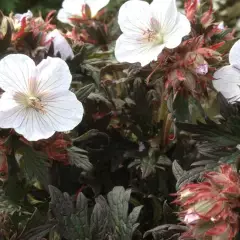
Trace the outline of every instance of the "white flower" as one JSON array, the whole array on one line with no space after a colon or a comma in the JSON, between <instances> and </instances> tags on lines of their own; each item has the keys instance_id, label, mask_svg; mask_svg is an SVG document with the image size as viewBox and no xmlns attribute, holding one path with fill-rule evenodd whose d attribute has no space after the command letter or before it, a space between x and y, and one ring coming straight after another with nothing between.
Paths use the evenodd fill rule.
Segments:
<instances>
[{"instance_id":1,"label":"white flower","mask_svg":"<svg viewBox=\"0 0 240 240\"><path fill-rule=\"evenodd\" d=\"M230 103L237 102L235 101L240 101L240 40L238 40L233 46L230 51L229 55L229 59L230 65L226 66L223 67L216 71L214 75L213 85L216 90L222 93L225 98L227 98Z\"/></svg>"},{"instance_id":2,"label":"white flower","mask_svg":"<svg viewBox=\"0 0 240 240\"><path fill-rule=\"evenodd\" d=\"M27 19L25 20L29 20L33 17L33 13L29 10L25 13L21 14L18 13L14 15L13 19L14 27L16 30L20 28L21 27L21 23L24 17L25 18Z\"/></svg>"},{"instance_id":3,"label":"white flower","mask_svg":"<svg viewBox=\"0 0 240 240\"><path fill-rule=\"evenodd\" d=\"M204 64L200 64L196 69L196 73L200 75L206 75L208 72L208 64L206 63Z\"/></svg>"},{"instance_id":4,"label":"white flower","mask_svg":"<svg viewBox=\"0 0 240 240\"><path fill-rule=\"evenodd\" d=\"M55 57L59 52L63 60L72 59L74 56L74 54L71 47L67 41L64 37L59 31L60 30L55 29L47 34L45 41L48 47L49 46L50 46L52 39L54 49L54 53Z\"/></svg>"},{"instance_id":5,"label":"white flower","mask_svg":"<svg viewBox=\"0 0 240 240\"><path fill-rule=\"evenodd\" d=\"M185 216L183 221L187 224L192 224L199 220L200 218L197 214L192 211L192 209L188 209L188 210Z\"/></svg>"},{"instance_id":6,"label":"white flower","mask_svg":"<svg viewBox=\"0 0 240 240\"><path fill-rule=\"evenodd\" d=\"M21 14L16 14L14 15L14 19L20 22L24 19L22 18L26 18L28 20L32 18L33 17L33 13L29 10L25 13Z\"/></svg>"},{"instance_id":7,"label":"white flower","mask_svg":"<svg viewBox=\"0 0 240 240\"><path fill-rule=\"evenodd\" d=\"M120 62L127 62L131 63L140 62L143 67L152 61L155 60L165 47L171 49L177 47L181 42L183 37L189 33L191 29L189 20L182 14L177 11L176 2L175 0L155 0L150 4L144 1L138 0L130 0L122 5L119 11L118 22L123 33L118 39L116 43L115 52L116 59Z\"/></svg>"},{"instance_id":8,"label":"white flower","mask_svg":"<svg viewBox=\"0 0 240 240\"><path fill-rule=\"evenodd\" d=\"M57 16L58 20L64 23L67 23L71 24L71 20L68 18L82 18L83 16L85 6L88 5L91 11L91 17L95 17L97 14L99 10L100 10L108 4L110 0L64 0L62 4L62 9L60 9L58 14Z\"/></svg>"},{"instance_id":9,"label":"white flower","mask_svg":"<svg viewBox=\"0 0 240 240\"><path fill-rule=\"evenodd\" d=\"M220 30L224 30L225 29L224 22L222 21L218 24L217 28Z\"/></svg>"},{"instance_id":10,"label":"white flower","mask_svg":"<svg viewBox=\"0 0 240 240\"><path fill-rule=\"evenodd\" d=\"M32 59L25 55L21 54L11 54L0 60L0 87L5 91L2 95L0 101L0 128L14 128L16 132L23 135L28 141L36 141L40 139L46 139L50 137L57 131L67 131L71 130L81 122L83 115L83 106L77 99L74 93L69 90L72 78L71 74L67 65L62 59L49 57L36 66Z\"/></svg>"}]
</instances>

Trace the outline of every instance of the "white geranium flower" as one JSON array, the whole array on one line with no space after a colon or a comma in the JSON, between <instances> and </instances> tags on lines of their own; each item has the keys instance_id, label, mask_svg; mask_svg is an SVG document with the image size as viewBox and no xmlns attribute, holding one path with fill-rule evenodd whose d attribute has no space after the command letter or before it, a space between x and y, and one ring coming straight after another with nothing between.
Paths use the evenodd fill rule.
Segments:
<instances>
[{"instance_id":1,"label":"white geranium flower","mask_svg":"<svg viewBox=\"0 0 240 240\"><path fill-rule=\"evenodd\" d=\"M33 17L33 13L29 10L25 13L21 14L18 13L14 15L14 19L15 19L20 22L24 19L22 18L26 18L28 20L32 18Z\"/></svg>"},{"instance_id":2,"label":"white geranium flower","mask_svg":"<svg viewBox=\"0 0 240 240\"><path fill-rule=\"evenodd\" d=\"M21 54L11 54L0 60L0 88L5 91L2 95L0 101L0 128L14 128L16 132L23 135L28 141L36 141L40 139L46 139L50 137L57 131L67 131L71 130L81 122L83 115L83 107L74 94L69 89L71 83L72 77L67 64L62 59L49 57L36 66L32 59L25 55Z\"/></svg>"},{"instance_id":3,"label":"white geranium flower","mask_svg":"<svg viewBox=\"0 0 240 240\"><path fill-rule=\"evenodd\" d=\"M85 6L88 5L91 11L91 17L95 17L99 11L100 10L108 4L110 0L64 0L62 4L62 9L60 9L58 14L57 16L58 20L64 23L68 23L71 24L71 20L68 19L70 18L82 18Z\"/></svg>"},{"instance_id":4,"label":"white geranium flower","mask_svg":"<svg viewBox=\"0 0 240 240\"><path fill-rule=\"evenodd\" d=\"M45 42L47 42L47 46L50 46L52 40L54 49L54 53L55 57L59 52L60 54L62 59L65 60L69 59L73 59L74 55L74 54L71 47L67 41L64 37L59 31L59 30L56 29L48 33L46 37Z\"/></svg>"},{"instance_id":5,"label":"white geranium flower","mask_svg":"<svg viewBox=\"0 0 240 240\"><path fill-rule=\"evenodd\" d=\"M14 27L16 30L20 28L21 27L21 23L24 17L25 18L27 19L25 20L30 20L33 16L33 14L29 9L26 13L20 14L19 13L15 14L13 18L14 22Z\"/></svg>"},{"instance_id":6,"label":"white geranium flower","mask_svg":"<svg viewBox=\"0 0 240 240\"><path fill-rule=\"evenodd\" d=\"M155 60L165 47L171 49L177 47L181 42L183 37L190 33L191 28L189 20L182 14L177 11L176 0L155 0L150 4L141 0L130 0L122 5L119 11L118 22L123 33L118 39L116 43L115 52L116 59L120 62L127 62L131 63L140 62L143 67L152 61Z\"/></svg>"},{"instance_id":7,"label":"white geranium flower","mask_svg":"<svg viewBox=\"0 0 240 240\"><path fill-rule=\"evenodd\" d=\"M237 102L235 101L240 101L240 40L238 40L233 46L230 51L229 55L229 59L230 65L226 66L223 67L216 71L214 75L213 85L216 90L222 93L225 98L227 98L230 103Z\"/></svg>"}]
</instances>

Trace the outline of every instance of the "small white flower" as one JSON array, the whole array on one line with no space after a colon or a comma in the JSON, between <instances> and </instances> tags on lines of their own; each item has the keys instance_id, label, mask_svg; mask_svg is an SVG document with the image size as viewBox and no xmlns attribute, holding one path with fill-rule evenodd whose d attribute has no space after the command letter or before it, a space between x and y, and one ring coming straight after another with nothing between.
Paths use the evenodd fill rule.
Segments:
<instances>
[{"instance_id":1,"label":"small white flower","mask_svg":"<svg viewBox=\"0 0 240 240\"><path fill-rule=\"evenodd\" d=\"M208 72L208 64L206 63L204 64L200 64L196 69L196 73L200 75L206 75Z\"/></svg>"},{"instance_id":2,"label":"small white flower","mask_svg":"<svg viewBox=\"0 0 240 240\"><path fill-rule=\"evenodd\" d=\"M0 101L0 128L14 128L16 132L23 135L28 141L36 141L40 139L46 139L50 137L57 131L67 131L71 130L81 122L84 110L82 104L77 99L75 94L68 90L71 83L72 77L67 64L62 59L49 57L36 66L32 59L25 55L21 54L11 54L0 60L0 88L5 91L2 95Z\"/></svg>"},{"instance_id":3,"label":"small white flower","mask_svg":"<svg viewBox=\"0 0 240 240\"><path fill-rule=\"evenodd\" d=\"M218 25L217 29L218 28L220 30L224 30L225 29L224 22L222 20Z\"/></svg>"},{"instance_id":4,"label":"small white flower","mask_svg":"<svg viewBox=\"0 0 240 240\"><path fill-rule=\"evenodd\" d=\"M92 18L96 16L99 11L100 10L108 4L110 0L64 0L62 4L62 9L60 9L58 14L57 16L58 20L64 23L66 23L71 24L71 20L68 18L82 18L85 6L88 5L91 11L91 16Z\"/></svg>"},{"instance_id":5,"label":"small white flower","mask_svg":"<svg viewBox=\"0 0 240 240\"><path fill-rule=\"evenodd\" d=\"M74 54L71 47L67 41L64 37L59 31L59 30L56 29L48 33L46 37L45 42L47 42L47 46L50 46L52 40L54 49L54 53L55 57L59 52L60 54L62 59L65 60L69 59L73 59L74 55Z\"/></svg>"},{"instance_id":6,"label":"small white flower","mask_svg":"<svg viewBox=\"0 0 240 240\"><path fill-rule=\"evenodd\" d=\"M216 71L213 76L215 80L213 80L213 85L216 90L222 93L225 98L227 98L230 103L234 103L235 102L240 101L240 40L238 40L233 46L230 51L229 55L229 59L230 65L225 66Z\"/></svg>"},{"instance_id":7,"label":"small white flower","mask_svg":"<svg viewBox=\"0 0 240 240\"><path fill-rule=\"evenodd\" d=\"M21 27L21 23L24 17L25 18L27 19L25 20L29 20L33 17L33 13L29 10L25 13L21 14L18 13L13 16L13 19L14 27L16 30L20 28Z\"/></svg>"},{"instance_id":8,"label":"small white flower","mask_svg":"<svg viewBox=\"0 0 240 240\"><path fill-rule=\"evenodd\" d=\"M199 215L195 213L191 210L193 209L188 209L188 210L185 216L183 221L187 224L192 224L199 220L201 218L198 216Z\"/></svg>"},{"instance_id":9,"label":"small white flower","mask_svg":"<svg viewBox=\"0 0 240 240\"><path fill-rule=\"evenodd\" d=\"M118 39L116 43L115 52L116 59L120 62L126 62L133 63L140 62L143 67L152 61L155 60L165 47L171 49L177 47L181 42L183 37L190 33L191 28L189 20L182 14L177 11L176 2L175 0L155 0L150 4L141 0L130 0L122 5L119 11L118 22L123 33Z\"/></svg>"},{"instance_id":10,"label":"small white flower","mask_svg":"<svg viewBox=\"0 0 240 240\"><path fill-rule=\"evenodd\" d=\"M14 19L20 22L24 19L22 18L26 18L28 20L32 18L33 17L33 13L29 10L25 13L21 14L16 14L14 15Z\"/></svg>"}]
</instances>

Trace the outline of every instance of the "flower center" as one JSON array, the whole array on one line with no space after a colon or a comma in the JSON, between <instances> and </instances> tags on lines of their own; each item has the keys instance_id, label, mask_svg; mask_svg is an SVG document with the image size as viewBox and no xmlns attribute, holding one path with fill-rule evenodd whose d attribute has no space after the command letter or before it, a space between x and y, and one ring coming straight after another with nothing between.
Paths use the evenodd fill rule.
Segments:
<instances>
[{"instance_id":1,"label":"flower center","mask_svg":"<svg viewBox=\"0 0 240 240\"><path fill-rule=\"evenodd\" d=\"M46 111L44 110L44 106L41 102L41 100L37 97L30 96L29 98L28 96L28 107L32 107L34 109L38 112L45 113Z\"/></svg>"},{"instance_id":2,"label":"flower center","mask_svg":"<svg viewBox=\"0 0 240 240\"><path fill-rule=\"evenodd\" d=\"M161 31L161 27L159 21L154 18L152 18L150 22L150 28L146 29L148 30L143 30L143 39L141 40L149 42L156 44L163 44L164 42L164 36Z\"/></svg>"}]
</instances>

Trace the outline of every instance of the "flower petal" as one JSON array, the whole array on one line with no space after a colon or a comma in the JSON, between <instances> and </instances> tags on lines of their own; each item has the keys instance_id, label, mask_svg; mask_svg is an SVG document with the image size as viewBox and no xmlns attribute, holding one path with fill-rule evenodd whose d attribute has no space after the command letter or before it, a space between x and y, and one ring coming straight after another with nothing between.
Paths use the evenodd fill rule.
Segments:
<instances>
[{"instance_id":1,"label":"flower petal","mask_svg":"<svg viewBox=\"0 0 240 240\"><path fill-rule=\"evenodd\" d=\"M2 59L0 62L0 88L1 88L5 91L28 93L29 88L35 80L36 72L36 68L35 64L32 59L27 56L23 54L10 54Z\"/></svg>"},{"instance_id":2,"label":"flower petal","mask_svg":"<svg viewBox=\"0 0 240 240\"><path fill-rule=\"evenodd\" d=\"M232 47L229 53L229 60L230 64L235 66L240 69L240 40L238 40Z\"/></svg>"},{"instance_id":3,"label":"flower petal","mask_svg":"<svg viewBox=\"0 0 240 240\"><path fill-rule=\"evenodd\" d=\"M71 21L69 19L71 16L71 14L66 12L63 8L61 9L60 9L57 15L57 19L62 22L65 23L71 24Z\"/></svg>"},{"instance_id":4,"label":"flower petal","mask_svg":"<svg viewBox=\"0 0 240 240\"><path fill-rule=\"evenodd\" d=\"M132 38L134 37L125 36L123 33L118 39L116 42L115 52L115 56L118 61L121 62L126 62L133 63L140 62L142 66L144 66L154 60L157 60L158 56L162 51L165 46L166 45L155 45L151 43L147 42L142 42L137 39Z\"/></svg>"},{"instance_id":5,"label":"flower petal","mask_svg":"<svg viewBox=\"0 0 240 240\"><path fill-rule=\"evenodd\" d=\"M21 124L21 125L16 128L15 129L16 132L22 135L29 141L36 141L42 139L46 139L52 136L55 132L51 127L48 122L44 120L43 115L43 114L39 112L32 108L27 108L25 113L25 117Z\"/></svg>"},{"instance_id":6,"label":"flower petal","mask_svg":"<svg viewBox=\"0 0 240 240\"><path fill-rule=\"evenodd\" d=\"M86 0L86 4L90 7L91 11L91 13L92 17L96 16L99 10L100 10L106 6L109 2L111 0Z\"/></svg>"},{"instance_id":7,"label":"flower petal","mask_svg":"<svg viewBox=\"0 0 240 240\"><path fill-rule=\"evenodd\" d=\"M0 128L15 128L19 126L22 122L24 118L26 113L26 109L15 101L13 96L10 94L6 92L2 94L0 101Z\"/></svg>"},{"instance_id":8,"label":"flower petal","mask_svg":"<svg viewBox=\"0 0 240 240\"><path fill-rule=\"evenodd\" d=\"M71 47L67 41L59 31L59 30L56 29L47 34L45 41L47 41L46 42L52 39L54 49L54 53L55 57L59 52L63 60L71 59L75 56L74 55ZM50 46L50 43L49 44Z\"/></svg>"},{"instance_id":9,"label":"flower petal","mask_svg":"<svg viewBox=\"0 0 240 240\"><path fill-rule=\"evenodd\" d=\"M42 118L51 125L52 126L50 127L56 131L70 131L80 123L82 119L84 110L82 104L77 99L75 95L75 94L70 91L64 91L66 92L61 92L48 94L46 95L42 98L42 102L44 106L44 111L45 109L46 113L42 115Z\"/></svg>"},{"instance_id":10,"label":"flower petal","mask_svg":"<svg viewBox=\"0 0 240 240\"><path fill-rule=\"evenodd\" d=\"M29 10L25 13L21 14L18 13L14 15L14 19L15 19L20 22L21 22L24 17L27 19L31 19L33 17L33 13Z\"/></svg>"},{"instance_id":11,"label":"flower petal","mask_svg":"<svg viewBox=\"0 0 240 240\"><path fill-rule=\"evenodd\" d=\"M181 42L183 37L189 34L191 30L191 26L189 21L186 17L186 16L180 13L178 13L178 15L175 26L172 29L165 37L164 40L166 43L166 47L171 49L177 47Z\"/></svg>"},{"instance_id":12,"label":"flower petal","mask_svg":"<svg viewBox=\"0 0 240 240\"><path fill-rule=\"evenodd\" d=\"M72 15L79 16L79 17L82 16L82 10L83 10L82 8L84 5L86 1L87 0L64 0L62 4L62 7L65 11L66 12Z\"/></svg>"},{"instance_id":13,"label":"flower petal","mask_svg":"<svg viewBox=\"0 0 240 240\"><path fill-rule=\"evenodd\" d=\"M119 11L118 20L119 25L123 33L127 34L134 35L142 36L144 30L150 29L150 23L151 17L150 6L147 2L139 0L132 0L124 3L121 7Z\"/></svg>"},{"instance_id":14,"label":"flower petal","mask_svg":"<svg viewBox=\"0 0 240 240\"><path fill-rule=\"evenodd\" d=\"M176 3L176 0L153 0L153 1L150 5L150 10L151 8L152 15L160 24L163 34L167 34L172 31L175 26L178 15Z\"/></svg>"},{"instance_id":15,"label":"flower petal","mask_svg":"<svg viewBox=\"0 0 240 240\"><path fill-rule=\"evenodd\" d=\"M215 72L214 76L213 76L215 80L213 81L213 85L215 89L223 94L225 98L230 99L230 98L234 98L238 96L240 96L240 71L237 69L231 66L225 66Z\"/></svg>"},{"instance_id":16,"label":"flower petal","mask_svg":"<svg viewBox=\"0 0 240 240\"><path fill-rule=\"evenodd\" d=\"M68 90L70 86L72 78L69 68L65 61L59 58L53 58L49 57L46 59L42 60L38 66L37 65L38 74L37 78L38 84L38 91L39 93L55 91L53 92L59 92L64 90Z\"/></svg>"}]
</instances>

